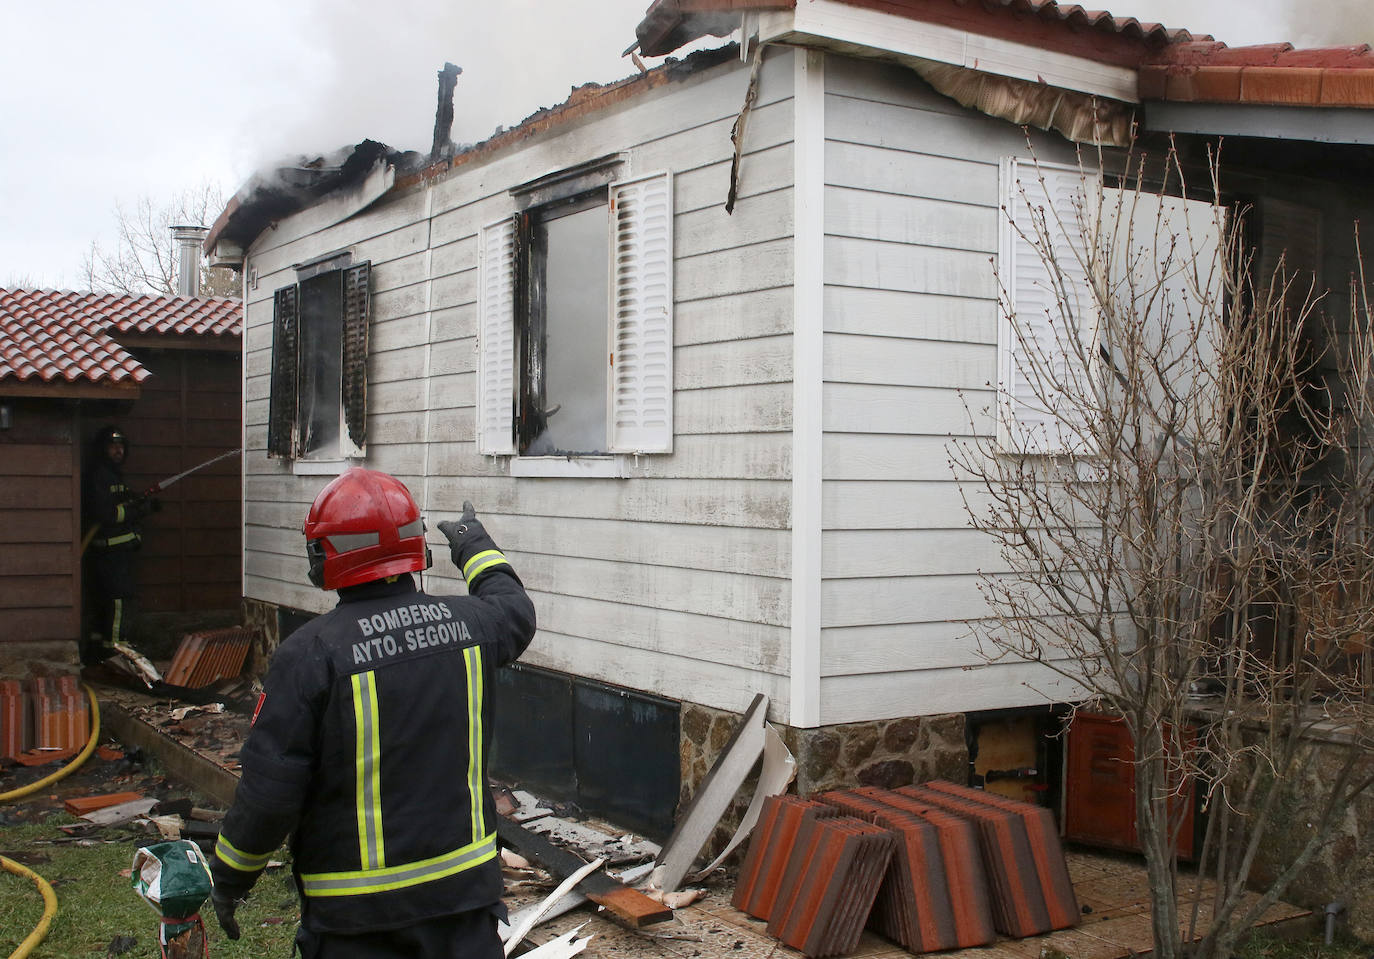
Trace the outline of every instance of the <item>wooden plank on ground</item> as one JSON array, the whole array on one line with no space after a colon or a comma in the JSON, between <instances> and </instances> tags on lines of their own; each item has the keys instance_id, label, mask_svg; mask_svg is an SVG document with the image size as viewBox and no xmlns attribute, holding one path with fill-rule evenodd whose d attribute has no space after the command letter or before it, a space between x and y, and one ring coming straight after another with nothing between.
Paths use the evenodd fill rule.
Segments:
<instances>
[{"instance_id":1,"label":"wooden plank on ground","mask_svg":"<svg viewBox=\"0 0 1374 959\"><path fill-rule=\"evenodd\" d=\"M672 909L598 871L586 877L576 887L586 898L604 907L610 915L633 929L672 918ZM497 834L501 840L560 878L566 878L587 863L570 850L556 846L545 837L525 828L507 817L498 816Z\"/></svg>"}]
</instances>

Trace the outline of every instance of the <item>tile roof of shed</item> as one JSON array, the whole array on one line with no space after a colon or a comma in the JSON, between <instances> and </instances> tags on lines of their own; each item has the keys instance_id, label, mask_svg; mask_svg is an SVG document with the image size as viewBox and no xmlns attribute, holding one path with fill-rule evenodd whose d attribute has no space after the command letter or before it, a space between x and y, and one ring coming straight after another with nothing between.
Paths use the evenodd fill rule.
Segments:
<instances>
[{"instance_id":1,"label":"tile roof of shed","mask_svg":"<svg viewBox=\"0 0 1374 959\"><path fill-rule=\"evenodd\" d=\"M119 333L222 338L241 335L241 302L235 299L150 296L0 289L0 381L35 383L81 382L105 385L137 385L151 374L114 339Z\"/></svg>"}]
</instances>

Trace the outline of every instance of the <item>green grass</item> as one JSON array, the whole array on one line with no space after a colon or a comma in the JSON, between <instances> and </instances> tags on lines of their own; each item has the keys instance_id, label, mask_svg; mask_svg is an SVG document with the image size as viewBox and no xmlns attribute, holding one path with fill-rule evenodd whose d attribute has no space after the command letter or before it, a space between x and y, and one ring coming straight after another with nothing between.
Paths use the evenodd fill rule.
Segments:
<instances>
[{"instance_id":1,"label":"green grass","mask_svg":"<svg viewBox=\"0 0 1374 959\"><path fill-rule=\"evenodd\" d=\"M1235 959L1369 959L1374 953L1374 946L1355 939L1339 931L1334 935L1332 945L1325 945L1324 931L1317 931L1305 936L1295 937L1258 931L1246 939L1236 950Z\"/></svg>"},{"instance_id":2,"label":"green grass","mask_svg":"<svg viewBox=\"0 0 1374 959\"><path fill-rule=\"evenodd\" d=\"M117 827L103 831L111 841L83 847L75 843L51 843L63 835L58 826L77 821L61 812L40 823L6 826L0 833L0 852L30 868L50 883L58 900L58 911L44 941L30 954L35 959L64 959L68 957L105 956L110 943L118 936L133 936L138 944L123 956L133 959L158 956L158 916L134 890L131 879L119 873L130 868L135 848L158 841L155 836L134 836ZM238 915L243 934L238 942L231 942L221 931L208 904L202 912L213 957L289 956L300 910L288 866L264 874ZM28 879L0 870L0 955L9 955L40 921L44 907L38 888Z\"/></svg>"}]
</instances>

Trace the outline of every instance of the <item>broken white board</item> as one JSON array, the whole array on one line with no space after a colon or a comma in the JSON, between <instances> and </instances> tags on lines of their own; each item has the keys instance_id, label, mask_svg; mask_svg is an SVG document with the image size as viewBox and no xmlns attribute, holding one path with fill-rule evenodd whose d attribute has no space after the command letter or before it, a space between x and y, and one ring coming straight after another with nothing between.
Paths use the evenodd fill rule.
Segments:
<instances>
[{"instance_id":1,"label":"broken white board","mask_svg":"<svg viewBox=\"0 0 1374 959\"><path fill-rule=\"evenodd\" d=\"M568 877L528 915L517 925L513 926L504 941L504 955L509 956L513 950L534 927L545 918L551 907L562 897L570 892L584 878L602 866L604 861L599 858L588 863Z\"/></svg>"},{"instance_id":2,"label":"broken white board","mask_svg":"<svg viewBox=\"0 0 1374 959\"><path fill-rule=\"evenodd\" d=\"M594 936L576 938L577 934L585 927L585 923L538 947L523 954L521 959L567 959L583 951Z\"/></svg>"},{"instance_id":3,"label":"broken white board","mask_svg":"<svg viewBox=\"0 0 1374 959\"><path fill-rule=\"evenodd\" d=\"M740 724L703 780L656 861L649 885L665 892L675 891L684 879L696 857L709 839L741 785L764 750L768 698L757 693Z\"/></svg>"},{"instance_id":4,"label":"broken white board","mask_svg":"<svg viewBox=\"0 0 1374 959\"><path fill-rule=\"evenodd\" d=\"M759 817L764 800L784 792L796 776L796 761L773 726L765 723L765 737L762 766L756 787L750 802L734 835L721 853L713 862L691 877L691 881L698 881L718 868L725 859L751 832Z\"/></svg>"}]
</instances>

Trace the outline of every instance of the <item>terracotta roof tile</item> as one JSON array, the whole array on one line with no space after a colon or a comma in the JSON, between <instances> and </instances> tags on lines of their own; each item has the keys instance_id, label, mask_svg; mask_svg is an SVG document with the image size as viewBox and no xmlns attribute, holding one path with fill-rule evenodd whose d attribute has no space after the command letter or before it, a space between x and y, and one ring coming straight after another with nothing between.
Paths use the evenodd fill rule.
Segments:
<instances>
[{"instance_id":1,"label":"terracotta roof tile","mask_svg":"<svg viewBox=\"0 0 1374 959\"><path fill-rule=\"evenodd\" d=\"M0 289L0 381L91 383L111 385L140 383L151 374L113 338L120 333L223 337L241 335L241 303L236 299L169 297Z\"/></svg>"},{"instance_id":2,"label":"terracotta roof tile","mask_svg":"<svg viewBox=\"0 0 1374 959\"><path fill-rule=\"evenodd\" d=\"M1167 46L1150 58L1140 71L1140 89L1143 98L1191 102L1295 106L1374 107L1374 50L1366 44L1339 47L1298 49L1287 43L1256 45L1232 48L1220 43L1189 42Z\"/></svg>"}]
</instances>

